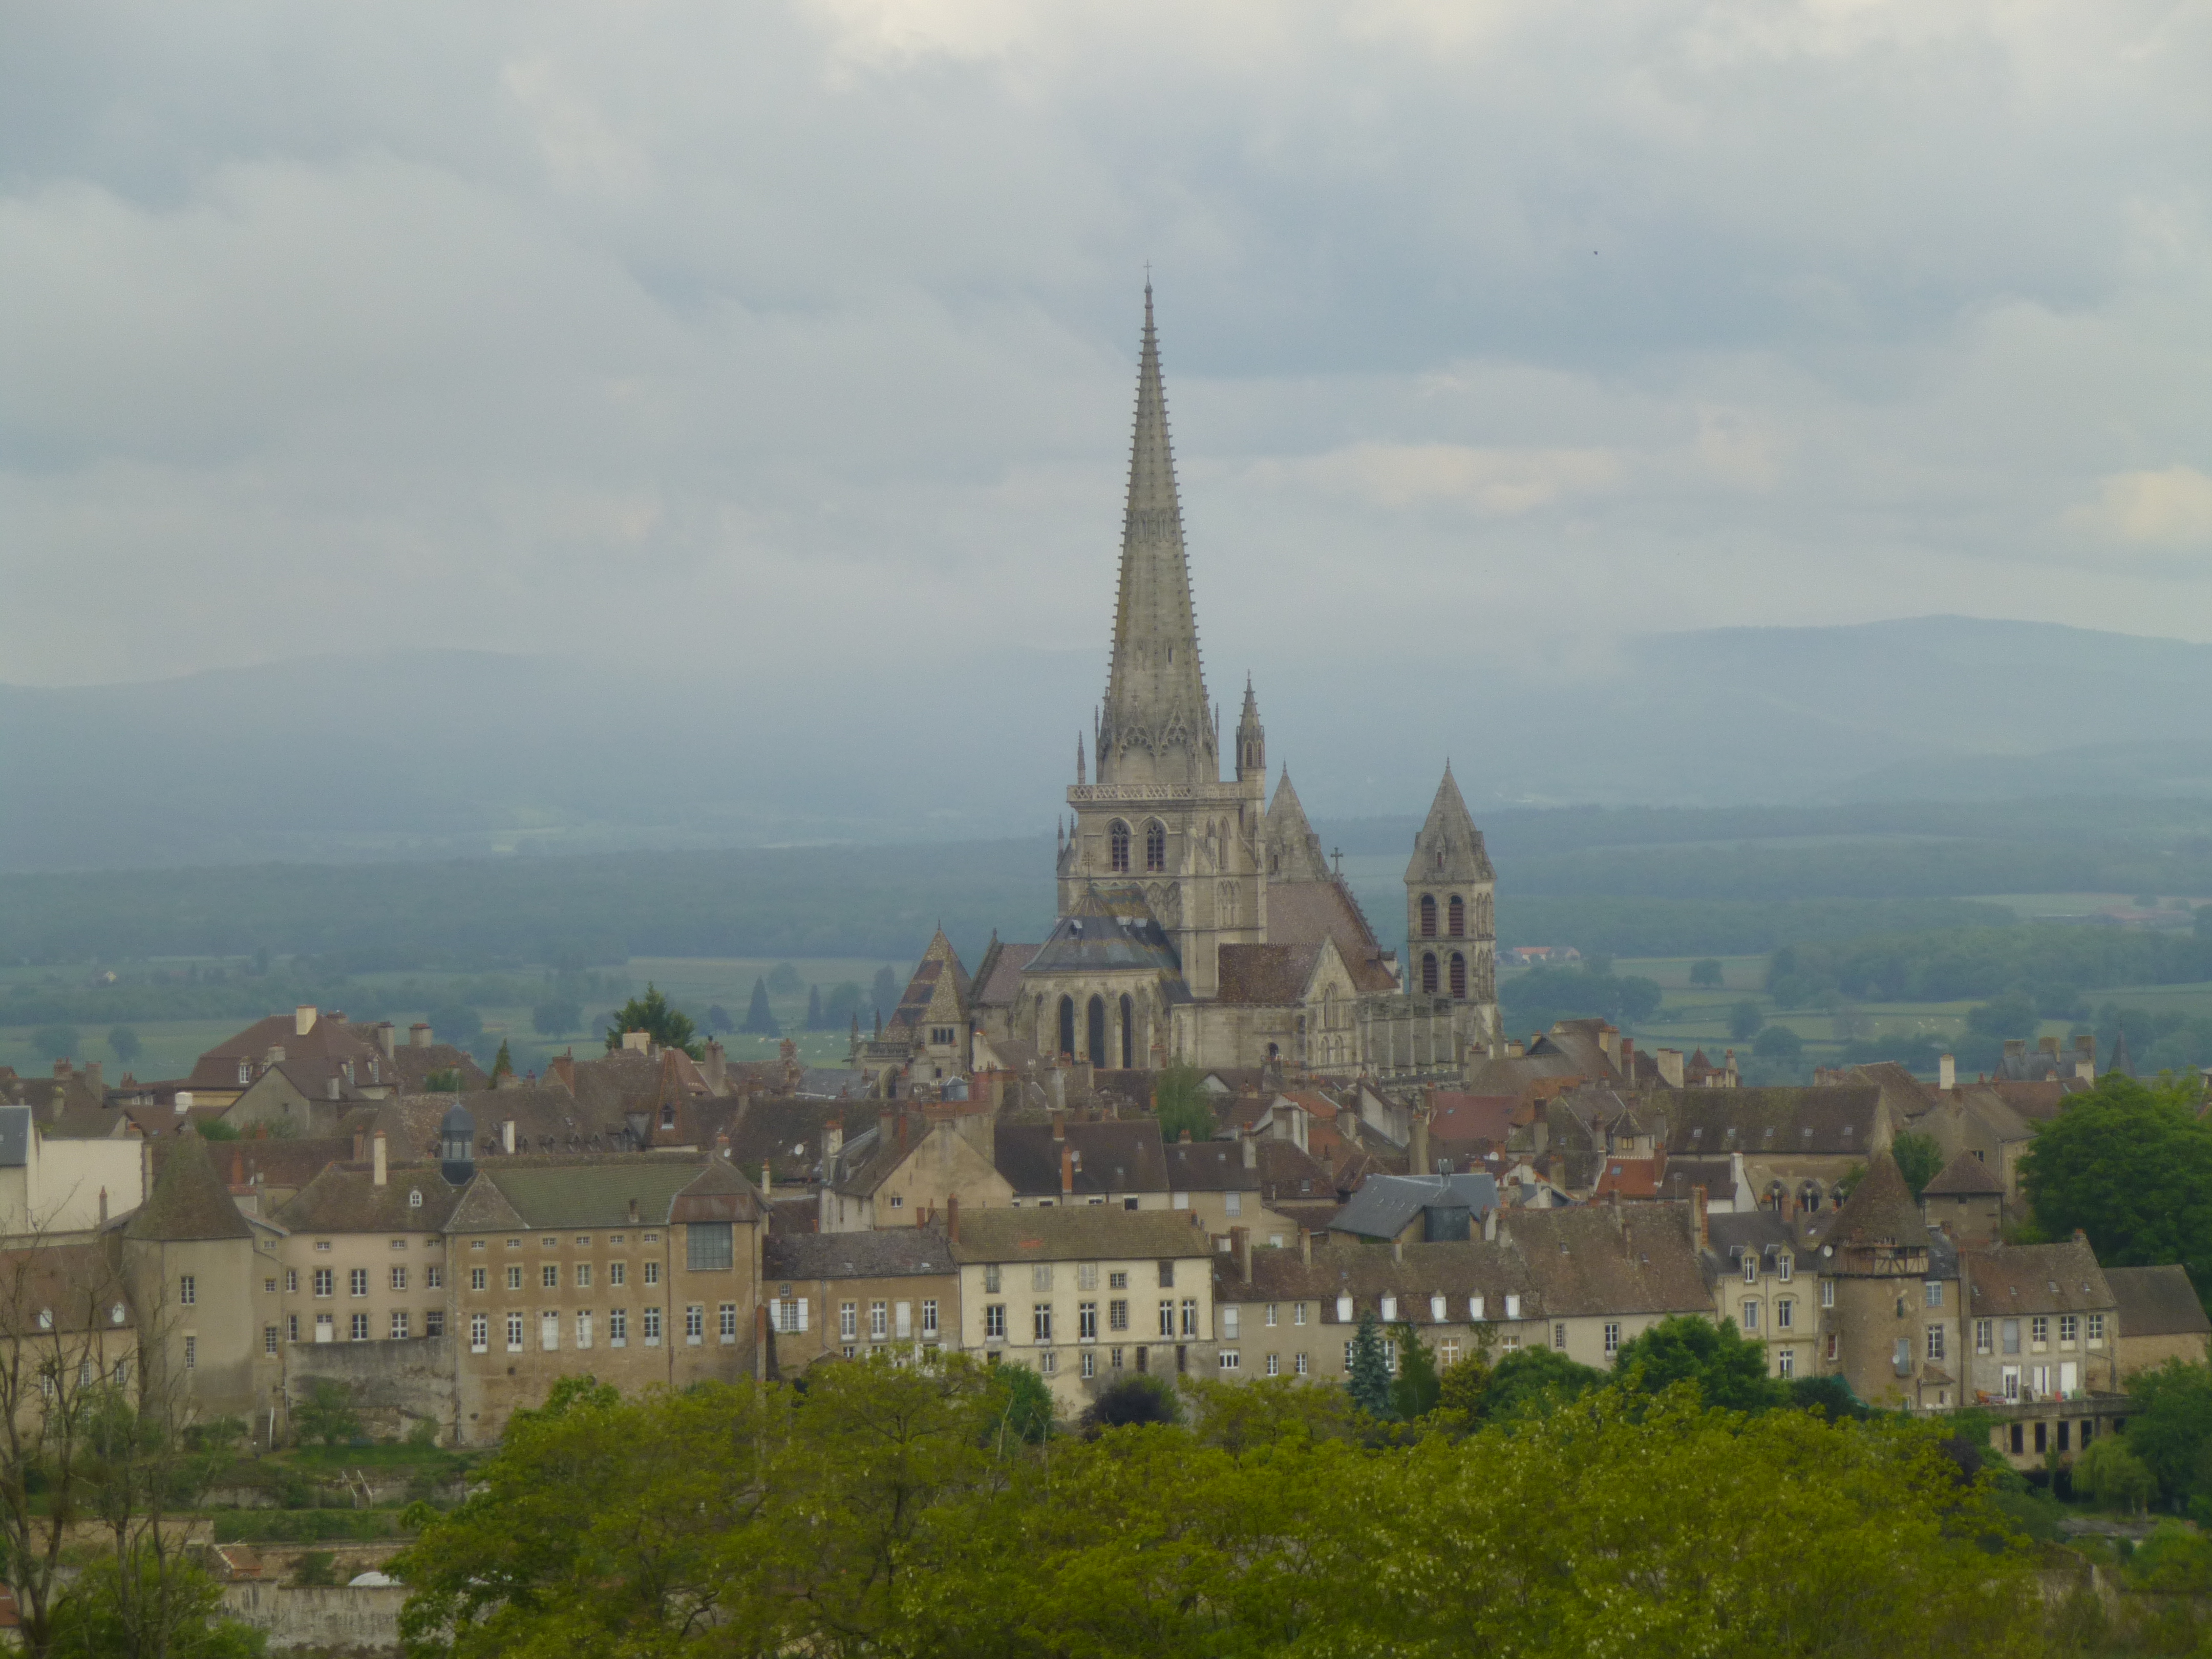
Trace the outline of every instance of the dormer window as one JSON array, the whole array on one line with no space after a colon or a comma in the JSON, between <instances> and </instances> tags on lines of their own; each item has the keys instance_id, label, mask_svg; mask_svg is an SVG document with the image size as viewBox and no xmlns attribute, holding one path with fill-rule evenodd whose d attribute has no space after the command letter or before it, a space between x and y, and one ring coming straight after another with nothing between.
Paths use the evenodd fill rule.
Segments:
<instances>
[{"instance_id":1,"label":"dormer window","mask_svg":"<svg viewBox=\"0 0 2212 1659\"><path fill-rule=\"evenodd\" d=\"M411 1208L420 1208L422 1205L422 1194L418 1188L417 1189L410 1189L408 1206Z\"/></svg>"},{"instance_id":2,"label":"dormer window","mask_svg":"<svg viewBox=\"0 0 2212 1659\"><path fill-rule=\"evenodd\" d=\"M41 1309L38 1314L37 1322L39 1328L43 1330L52 1328L54 1324L54 1315L51 1309Z\"/></svg>"},{"instance_id":3,"label":"dormer window","mask_svg":"<svg viewBox=\"0 0 2212 1659\"><path fill-rule=\"evenodd\" d=\"M675 1105L672 1103L663 1103L660 1116L660 1127L664 1129L674 1129L677 1125L677 1114Z\"/></svg>"}]
</instances>

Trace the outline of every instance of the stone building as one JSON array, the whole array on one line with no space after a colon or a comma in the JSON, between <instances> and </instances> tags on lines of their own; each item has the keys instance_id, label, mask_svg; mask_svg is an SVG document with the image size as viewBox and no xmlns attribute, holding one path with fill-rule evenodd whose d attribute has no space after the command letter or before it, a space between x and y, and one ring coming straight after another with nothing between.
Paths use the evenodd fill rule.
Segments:
<instances>
[{"instance_id":1,"label":"stone building","mask_svg":"<svg viewBox=\"0 0 2212 1659\"><path fill-rule=\"evenodd\" d=\"M2184 1267L2175 1265L2105 1268L2105 1279L2117 1302L2118 1329L2116 1366L2123 1382L2136 1371L2160 1365L2171 1358L2200 1364L2208 1359L2208 1342L2212 1342L2212 1325Z\"/></svg>"},{"instance_id":2,"label":"stone building","mask_svg":"<svg viewBox=\"0 0 2212 1659\"><path fill-rule=\"evenodd\" d=\"M107 1385L125 1389L137 1374L137 1328L131 1287L101 1241L88 1238L0 1250L0 1411L13 1411L19 1431L33 1431L38 1413L71 1407L78 1392Z\"/></svg>"},{"instance_id":3,"label":"stone building","mask_svg":"<svg viewBox=\"0 0 2212 1659\"><path fill-rule=\"evenodd\" d=\"M1765 1346L1768 1375L1784 1379L1816 1375L1822 1291L1817 1255L1801 1262L1802 1245L1791 1224L1777 1212L1756 1210L1743 1213L1707 1213L1705 1233L1715 1267L1715 1312L1734 1322L1741 1335Z\"/></svg>"},{"instance_id":4,"label":"stone building","mask_svg":"<svg viewBox=\"0 0 2212 1659\"><path fill-rule=\"evenodd\" d=\"M881 1353L959 1346L958 1280L945 1228L942 1222L869 1233L774 1235L763 1243L763 1299L767 1307L775 1373L787 1377L824 1358L855 1358Z\"/></svg>"},{"instance_id":5,"label":"stone building","mask_svg":"<svg viewBox=\"0 0 2212 1659\"><path fill-rule=\"evenodd\" d=\"M55 1238L93 1232L111 1215L137 1207L143 1195L143 1144L137 1136L106 1134L81 1136L68 1133L69 1118L52 1127L37 1121L30 1105L0 1105L0 1238Z\"/></svg>"},{"instance_id":6,"label":"stone building","mask_svg":"<svg viewBox=\"0 0 2212 1659\"><path fill-rule=\"evenodd\" d=\"M1840 1208L1813 1219L1802 1236L1806 1256L1818 1251L1820 1375L1841 1375L1861 1400L1891 1408L1944 1409L1960 1403L1960 1378L1967 1360L1960 1347L1962 1309L1960 1254L1951 1242L1929 1229L1893 1158L1886 1151L1876 1153Z\"/></svg>"},{"instance_id":7,"label":"stone building","mask_svg":"<svg viewBox=\"0 0 2212 1659\"><path fill-rule=\"evenodd\" d=\"M2120 1391L2118 1302L2087 1243L2077 1234L2073 1241L1969 1251L1961 1255L1972 1342L1965 1355L1969 1399L2006 1403L2075 1399L2089 1394Z\"/></svg>"},{"instance_id":8,"label":"stone building","mask_svg":"<svg viewBox=\"0 0 2212 1659\"><path fill-rule=\"evenodd\" d=\"M1328 866L1286 775L1268 803L1266 737L1249 680L1234 737L1224 733L1204 678L1148 285L1114 630L1106 691L1087 738L1080 739L1057 853L1058 921L1042 945L1005 948L1019 973L989 973L970 1011L989 1042L1125 1071L1186 1062L1210 1068L1285 1063L1326 1074L1449 1079L1496 1038L1491 872L1480 837L1448 771L1408 868L1408 950L1431 981L1407 985L1341 879ZM1224 737L1233 745L1224 776Z\"/></svg>"}]
</instances>

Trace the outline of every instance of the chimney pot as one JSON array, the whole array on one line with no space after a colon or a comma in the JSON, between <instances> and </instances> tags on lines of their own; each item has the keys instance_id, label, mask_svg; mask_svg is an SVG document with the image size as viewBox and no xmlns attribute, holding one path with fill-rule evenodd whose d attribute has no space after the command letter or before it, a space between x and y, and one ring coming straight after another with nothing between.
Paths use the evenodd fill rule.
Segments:
<instances>
[{"instance_id":1,"label":"chimney pot","mask_svg":"<svg viewBox=\"0 0 2212 1659\"><path fill-rule=\"evenodd\" d=\"M357 1163L364 1161L368 1152L366 1133L356 1130L352 1138L352 1161Z\"/></svg>"}]
</instances>

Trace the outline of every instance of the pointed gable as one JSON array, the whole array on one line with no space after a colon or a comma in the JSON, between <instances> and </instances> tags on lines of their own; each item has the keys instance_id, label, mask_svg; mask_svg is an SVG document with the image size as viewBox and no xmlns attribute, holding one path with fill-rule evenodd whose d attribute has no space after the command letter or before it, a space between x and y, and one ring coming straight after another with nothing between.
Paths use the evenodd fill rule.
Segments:
<instances>
[{"instance_id":1,"label":"pointed gable","mask_svg":"<svg viewBox=\"0 0 2212 1659\"><path fill-rule=\"evenodd\" d=\"M175 1136L145 1202L124 1222L122 1231L126 1239L153 1242L182 1242L252 1237L252 1228L237 1207L198 1133L188 1132Z\"/></svg>"},{"instance_id":2,"label":"pointed gable","mask_svg":"<svg viewBox=\"0 0 2212 1659\"><path fill-rule=\"evenodd\" d=\"M1839 1209L1824 1234L1828 1241L1840 1247L1897 1247L1923 1251L1929 1247L1929 1229L1893 1158L1886 1151L1876 1153L1869 1162L1867 1171Z\"/></svg>"},{"instance_id":3,"label":"pointed gable","mask_svg":"<svg viewBox=\"0 0 2212 1659\"><path fill-rule=\"evenodd\" d=\"M908 1036L932 1024L964 1025L968 1018L970 981L957 953L940 927L935 932L887 1025L892 1030Z\"/></svg>"},{"instance_id":4,"label":"pointed gable","mask_svg":"<svg viewBox=\"0 0 2212 1659\"><path fill-rule=\"evenodd\" d=\"M710 1156L698 1175L680 1190L672 1203L669 1219L675 1224L739 1222L754 1223L763 1219L765 1212L756 1188L726 1157Z\"/></svg>"},{"instance_id":5,"label":"pointed gable","mask_svg":"<svg viewBox=\"0 0 2212 1659\"><path fill-rule=\"evenodd\" d=\"M1267 874L1270 884L1324 881L1330 879L1330 872L1317 835L1313 830L1285 766L1264 823Z\"/></svg>"},{"instance_id":6,"label":"pointed gable","mask_svg":"<svg viewBox=\"0 0 2212 1659\"><path fill-rule=\"evenodd\" d=\"M1441 880L1492 881L1495 877L1480 832L1472 819L1448 763L1416 844L1404 879L1409 884Z\"/></svg>"},{"instance_id":7,"label":"pointed gable","mask_svg":"<svg viewBox=\"0 0 2212 1659\"><path fill-rule=\"evenodd\" d=\"M1949 1162L1942 1171L1923 1188L1923 1196L2003 1196L2006 1189L2002 1182L1970 1151L1964 1151Z\"/></svg>"}]
</instances>

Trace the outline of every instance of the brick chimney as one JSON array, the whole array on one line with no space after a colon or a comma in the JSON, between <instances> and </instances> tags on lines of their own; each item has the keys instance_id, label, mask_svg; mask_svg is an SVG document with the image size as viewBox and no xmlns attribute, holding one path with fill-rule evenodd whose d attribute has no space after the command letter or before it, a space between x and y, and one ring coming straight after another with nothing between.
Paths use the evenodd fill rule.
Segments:
<instances>
[{"instance_id":1,"label":"brick chimney","mask_svg":"<svg viewBox=\"0 0 2212 1659\"><path fill-rule=\"evenodd\" d=\"M1301 1226L1298 1232L1298 1245L1302 1264L1310 1267L1312 1260L1312 1238L1310 1230Z\"/></svg>"},{"instance_id":2,"label":"brick chimney","mask_svg":"<svg viewBox=\"0 0 2212 1659\"><path fill-rule=\"evenodd\" d=\"M373 1185L380 1188L386 1184L388 1166L387 1141L385 1132L380 1129L374 1132L371 1139L373 1165Z\"/></svg>"},{"instance_id":3,"label":"brick chimney","mask_svg":"<svg viewBox=\"0 0 2212 1659\"><path fill-rule=\"evenodd\" d=\"M948 1195L946 1205L946 1224L948 1242L954 1243L959 1243L959 1205L957 1193Z\"/></svg>"},{"instance_id":4,"label":"brick chimney","mask_svg":"<svg viewBox=\"0 0 2212 1659\"><path fill-rule=\"evenodd\" d=\"M1064 1201L1072 1197L1073 1188L1073 1150L1062 1139L1060 1143L1060 1193Z\"/></svg>"},{"instance_id":5,"label":"brick chimney","mask_svg":"<svg viewBox=\"0 0 2212 1659\"><path fill-rule=\"evenodd\" d=\"M1235 1226L1230 1230L1232 1254L1236 1261L1240 1281L1248 1284L1251 1283L1251 1233L1249 1227Z\"/></svg>"},{"instance_id":6,"label":"brick chimney","mask_svg":"<svg viewBox=\"0 0 2212 1659\"><path fill-rule=\"evenodd\" d=\"M1430 1125L1426 1109L1417 1109L1412 1116L1409 1146L1409 1175L1427 1176L1433 1173L1430 1158L1429 1135Z\"/></svg>"},{"instance_id":7,"label":"brick chimney","mask_svg":"<svg viewBox=\"0 0 2212 1659\"><path fill-rule=\"evenodd\" d=\"M1066 1115L1065 1109L1056 1109L1050 1113L1052 1138L1055 1143L1065 1141L1066 1118Z\"/></svg>"}]
</instances>

